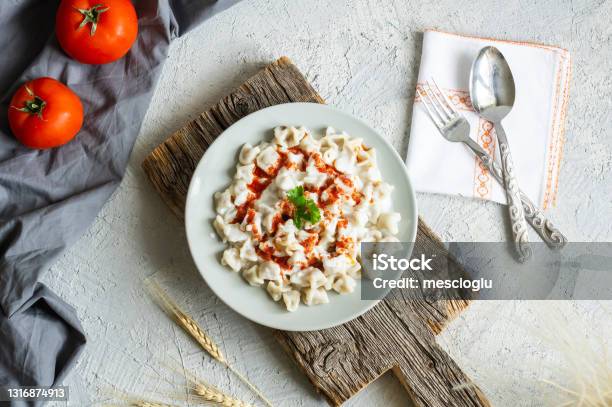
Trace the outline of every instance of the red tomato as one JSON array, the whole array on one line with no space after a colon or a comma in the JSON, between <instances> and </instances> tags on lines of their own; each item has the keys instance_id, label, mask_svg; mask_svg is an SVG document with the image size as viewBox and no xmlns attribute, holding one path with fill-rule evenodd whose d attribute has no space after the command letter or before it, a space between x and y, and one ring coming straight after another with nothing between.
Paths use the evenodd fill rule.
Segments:
<instances>
[{"instance_id":1,"label":"red tomato","mask_svg":"<svg viewBox=\"0 0 612 407\"><path fill-rule=\"evenodd\" d=\"M138 22L136 12L130 0L62 0L56 15L56 34L60 44L67 54L81 63L90 64L103 64L112 62L122 57L127 53L137 37L138 29Z\"/></svg>"},{"instance_id":2,"label":"red tomato","mask_svg":"<svg viewBox=\"0 0 612 407\"><path fill-rule=\"evenodd\" d=\"M54 147L65 144L77 134L83 124L83 107L78 96L65 85L52 78L44 77L28 82L20 87L13 96L10 103L8 115L10 127L16 138L23 144L29 147L38 149Z\"/></svg>"}]
</instances>

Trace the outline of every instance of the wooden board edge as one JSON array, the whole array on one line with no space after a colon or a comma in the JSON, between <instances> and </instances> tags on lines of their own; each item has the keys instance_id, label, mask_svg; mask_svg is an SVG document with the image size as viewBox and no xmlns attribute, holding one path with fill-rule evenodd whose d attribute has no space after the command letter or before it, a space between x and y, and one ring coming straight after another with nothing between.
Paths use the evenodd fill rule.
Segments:
<instances>
[{"instance_id":1,"label":"wooden board edge","mask_svg":"<svg viewBox=\"0 0 612 407\"><path fill-rule=\"evenodd\" d=\"M288 56L282 56L271 63L260 69L241 84L235 87L217 102L209 106L202 111L204 113L210 110L215 106L221 103L228 98L243 86L254 78L262 73L262 72L271 70L274 67L296 67ZM152 170L152 163L154 159L154 152L159 149L172 138L176 136L181 130L183 128L189 124L195 122L196 119L194 119L184 125L178 130L174 132L155 148L143 161L142 166L144 167L146 162L149 161L148 165ZM325 102L305 78L304 83L309 85L312 89L314 94L318 95L319 103L324 104ZM300 71L300 75L303 76Z\"/></svg>"},{"instance_id":2,"label":"wooden board edge","mask_svg":"<svg viewBox=\"0 0 612 407\"><path fill-rule=\"evenodd\" d=\"M392 364L388 368L381 372L378 376L367 382L360 383L357 390L346 399L336 398L322 389L317 383L318 377L312 377L308 370L300 369L300 372L304 374L310 382L316 393L324 397L325 401L332 407L341 407L345 403L367 388L372 383L393 369ZM305 364L299 353L293 351L289 343L291 340L287 334L291 332L289 332L273 329L273 336L281 346L287 355L293 358L293 363L299 368L300 365Z\"/></svg>"},{"instance_id":3,"label":"wooden board edge","mask_svg":"<svg viewBox=\"0 0 612 407\"><path fill-rule=\"evenodd\" d=\"M178 208L174 202L170 199L170 195L165 192L161 187L162 183L159 179L159 173L155 170L156 156L160 155L164 155L167 150L166 146L162 143L147 156L142 162L141 167L155 190L171 212L181 221L184 219L184 208Z\"/></svg>"},{"instance_id":4,"label":"wooden board edge","mask_svg":"<svg viewBox=\"0 0 612 407\"><path fill-rule=\"evenodd\" d=\"M471 303L471 300L445 300L446 318L442 323L430 320L426 321L428 325L434 334L435 335L439 335L444 329L450 323L460 315L464 310L468 308Z\"/></svg>"},{"instance_id":5,"label":"wooden board edge","mask_svg":"<svg viewBox=\"0 0 612 407\"><path fill-rule=\"evenodd\" d=\"M402 372L399 366L395 366L391 369L394 375L409 395L414 404L416 397L412 389L408 383L407 384L406 378ZM473 390L479 403L483 407L492 407L491 403L478 386L474 385ZM463 374L471 381L464 372Z\"/></svg>"},{"instance_id":6,"label":"wooden board edge","mask_svg":"<svg viewBox=\"0 0 612 407\"><path fill-rule=\"evenodd\" d=\"M181 221L184 217L184 208L178 208L175 203L171 200L171 196L162 187L163 183L156 168L157 162L167 161L163 159L170 154L168 146L176 138L181 137L181 133L184 128L190 125L197 125L197 118L188 122L169 136L152 150L141 163L141 167L148 178L164 202ZM235 87L217 102L207 107L200 115L205 114L213 109L218 105L223 103L239 90L259 75L266 71L271 72L276 69L291 69L303 79L303 84L308 87L311 92L318 103L325 104L325 101L306 79L289 57L285 56L284 55L260 69L239 85Z\"/></svg>"},{"instance_id":7,"label":"wooden board edge","mask_svg":"<svg viewBox=\"0 0 612 407\"><path fill-rule=\"evenodd\" d=\"M434 333L436 335L440 334L444 328L464 311L471 304L471 300L459 299L457 300L446 300L445 308L446 310L446 317L443 323L436 322L431 320L427 321L428 324ZM434 241L442 245L442 241L438 234L432 230L422 218L419 214L418 219L418 227L423 233Z\"/></svg>"},{"instance_id":8,"label":"wooden board edge","mask_svg":"<svg viewBox=\"0 0 612 407\"><path fill-rule=\"evenodd\" d=\"M273 335L276 340L281 346L286 354L290 356L293 360L294 365L299 368L300 364L302 364L301 357L299 353L293 351L291 347L286 341L291 341L286 334L287 332L274 329L273 331ZM317 394L322 395L330 406L336 407L340 407L344 401L335 399L330 395L325 392L319 387L314 379L307 370L301 369L300 370L307 378L315 390ZM366 385L363 387L367 387L367 383Z\"/></svg>"}]
</instances>

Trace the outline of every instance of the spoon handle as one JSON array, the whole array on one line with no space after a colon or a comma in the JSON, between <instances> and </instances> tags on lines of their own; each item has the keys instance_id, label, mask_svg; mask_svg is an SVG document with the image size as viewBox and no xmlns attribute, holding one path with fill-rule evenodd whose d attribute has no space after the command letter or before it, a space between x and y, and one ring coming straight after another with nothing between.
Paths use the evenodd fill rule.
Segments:
<instances>
[{"instance_id":1,"label":"spoon handle","mask_svg":"<svg viewBox=\"0 0 612 407\"><path fill-rule=\"evenodd\" d=\"M495 123L495 130L499 144L502 167L502 171L508 206L515 247L520 262L524 262L531 257L532 251L529 243L526 225L525 215L521 201L521 194L514 173L514 167L506 135L500 122Z\"/></svg>"},{"instance_id":2,"label":"spoon handle","mask_svg":"<svg viewBox=\"0 0 612 407\"><path fill-rule=\"evenodd\" d=\"M561 249L566 245L567 239L529 198L523 191L519 190L521 200L526 220L541 237L544 242L552 249ZM504 185L502 168L494 160L479 144L468 138L465 142L469 147L481 161L500 185Z\"/></svg>"}]
</instances>

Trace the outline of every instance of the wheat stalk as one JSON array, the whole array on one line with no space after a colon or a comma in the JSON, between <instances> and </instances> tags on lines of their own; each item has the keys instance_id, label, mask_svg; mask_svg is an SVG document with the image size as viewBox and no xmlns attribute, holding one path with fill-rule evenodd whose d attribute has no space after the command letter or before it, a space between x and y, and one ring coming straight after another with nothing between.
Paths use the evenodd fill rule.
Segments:
<instances>
[{"instance_id":1,"label":"wheat stalk","mask_svg":"<svg viewBox=\"0 0 612 407\"><path fill-rule=\"evenodd\" d=\"M253 384L243 375L234 369L225 358L222 352L212 339L207 335L195 320L181 309L168 295L157 282L152 279L148 283L148 288L162 309L187 333L210 355L229 370L245 384L269 407L273 407L271 401L267 399L257 387ZM231 406L244 406L247 404L235 404Z\"/></svg>"},{"instance_id":2,"label":"wheat stalk","mask_svg":"<svg viewBox=\"0 0 612 407\"><path fill-rule=\"evenodd\" d=\"M177 407L172 404L167 404L155 401L145 400L128 394L115 388L109 391L111 392L114 398L122 399L125 404L122 405L126 405L134 407ZM108 405L107 403L106 407L120 407L117 405Z\"/></svg>"},{"instance_id":3,"label":"wheat stalk","mask_svg":"<svg viewBox=\"0 0 612 407\"><path fill-rule=\"evenodd\" d=\"M165 365L170 369L183 375L187 384L186 388L191 391L189 393L201 402L211 402L219 404L226 407L252 407L251 404L245 402L231 395L225 393L214 386L200 379L192 372L182 367L179 366Z\"/></svg>"},{"instance_id":4,"label":"wheat stalk","mask_svg":"<svg viewBox=\"0 0 612 407\"><path fill-rule=\"evenodd\" d=\"M224 356L217 345L214 342L200 327L195 320L183 311L167 294L155 281L148 282L150 290L163 310L182 328L209 354L216 360L223 364L227 363Z\"/></svg>"},{"instance_id":5,"label":"wheat stalk","mask_svg":"<svg viewBox=\"0 0 612 407\"><path fill-rule=\"evenodd\" d=\"M138 401L133 401L130 405L130 406L137 407L172 407L172 405L164 404L153 402L141 400L136 400Z\"/></svg>"},{"instance_id":6,"label":"wheat stalk","mask_svg":"<svg viewBox=\"0 0 612 407\"><path fill-rule=\"evenodd\" d=\"M200 346L216 360L223 364L227 364L227 361L217 345L206 334L200 327L197 322L187 315L181 310L177 308L175 317L178 324L193 338L197 341Z\"/></svg>"},{"instance_id":7,"label":"wheat stalk","mask_svg":"<svg viewBox=\"0 0 612 407\"><path fill-rule=\"evenodd\" d=\"M574 315L563 313L558 308L554 308L549 304L541 306L543 312L546 312L545 329L538 332L543 340L553 345L556 351L565 359L566 365L562 368L568 377L563 385L554 380L541 379L542 382L560 391L559 398L563 402L558 406L612 407L612 368L607 346L601 337L590 337L588 327L580 322L579 315L573 310ZM570 327L569 321L574 321L575 326Z\"/></svg>"},{"instance_id":8,"label":"wheat stalk","mask_svg":"<svg viewBox=\"0 0 612 407\"><path fill-rule=\"evenodd\" d=\"M580 313L576 312L573 303L568 301L541 301L530 311L538 318L534 321L528 322L506 317L501 317L507 322L519 328L533 340L538 340L537 345L541 347L548 346L551 352L556 356L556 360L551 358L544 361L540 360L538 365L531 365L532 360L526 359L522 365L528 367L523 371L521 380L509 380L506 372L500 372L481 364L470 374L477 382L492 383L499 389L512 386L513 391L534 395L530 398L534 400L537 394L538 405L560 407L612 407L612 359L609 349L612 344L606 343L596 329L585 324ZM472 381L454 386L455 391L474 387ZM444 337L437 338L446 347L451 347ZM604 309L604 303L599 304ZM456 361L461 364L461 360Z\"/></svg>"},{"instance_id":9,"label":"wheat stalk","mask_svg":"<svg viewBox=\"0 0 612 407\"><path fill-rule=\"evenodd\" d=\"M200 382L194 384L194 388L192 390L194 394L205 401L212 402L219 404L225 407L251 407L251 405L247 403L228 395L213 387Z\"/></svg>"},{"instance_id":10,"label":"wheat stalk","mask_svg":"<svg viewBox=\"0 0 612 407\"><path fill-rule=\"evenodd\" d=\"M141 400L140 401L136 400L134 401L133 401L128 404L103 404L103 407L123 407L127 406L136 407L174 407L176 406L165 404L163 404Z\"/></svg>"}]
</instances>

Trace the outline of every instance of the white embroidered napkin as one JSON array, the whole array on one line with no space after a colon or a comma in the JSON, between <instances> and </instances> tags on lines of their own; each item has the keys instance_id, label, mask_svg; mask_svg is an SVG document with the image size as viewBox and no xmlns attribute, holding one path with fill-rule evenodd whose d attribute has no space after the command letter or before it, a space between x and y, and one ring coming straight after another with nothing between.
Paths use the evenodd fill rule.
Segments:
<instances>
[{"instance_id":1,"label":"white embroidered napkin","mask_svg":"<svg viewBox=\"0 0 612 407\"><path fill-rule=\"evenodd\" d=\"M516 176L522 190L543 209L556 205L559 169L564 140L565 115L567 110L571 65L569 52L560 48L538 44L470 37L431 30L427 30L424 35L417 90L414 103L410 138L406 161L410 175L416 190L420 192L451 194L491 200L506 204L505 192L482 166L477 158L463 145L446 141L440 134L425 112L418 92L425 81L432 78L443 88L451 101L470 122L472 138L499 161L496 139L491 123L478 117L471 105L468 88L469 74L472 62L480 49L488 45L496 46L506 58L512 71L516 86L515 104L511 112L503 121L516 169Z\"/></svg>"}]
</instances>

